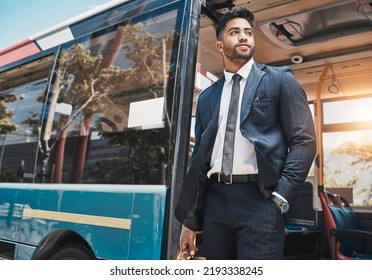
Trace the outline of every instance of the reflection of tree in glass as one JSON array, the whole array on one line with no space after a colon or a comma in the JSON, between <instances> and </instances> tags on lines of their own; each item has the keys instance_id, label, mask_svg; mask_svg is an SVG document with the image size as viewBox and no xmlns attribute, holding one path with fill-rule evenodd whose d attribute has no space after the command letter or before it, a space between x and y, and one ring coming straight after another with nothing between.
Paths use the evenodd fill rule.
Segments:
<instances>
[{"instance_id":1,"label":"reflection of tree in glass","mask_svg":"<svg viewBox=\"0 0 372 280\"><path fill-rule=\"evenodd\" d=\"M110 65L105 67L105 61L101 55L94 56L81 45L72 45L70 52L63 51L59 60L59 69L57 75L59 81L55 83L55 90L64 94L58 96L58 100L69 104L73 104L75 111L71 117L60 124L60 131L64 131L79 114L83 115L83 120L102 110L102 99L114 99L126 93L132 93L145 91L149 90L153 93L153 97L165 96L168 76L170 65L170 52L173 42L173 35L158 36L152 35L145 31L142 24L137 24L133 26L119 27L118 31L121 32L124 39L122 45L125 55L126 64L131 66L126 69ZM90 121L86 125L81 127L89 130Z\"/></svg>"},{"instance_id":2,"label":"reflection of tree in glass","mask_svg":"<svg viewBox=\"0 0 372 280\"><path fill-rule=\"evenodd\" d=\"M38 135L39 132L40 118L39 112L29 112L30 116L28 118L21 122L22 125L26 125L30 127L31 129L31 134L34 135Z\"/></svg>"},{"instance_id":3,"label":"reflection of tree in glass","mask_svg":"<svg viewBox=\"0 0 372 280\"><path fill-rule=\"evenodd\" d=\"M7 109L6 103L15 102L17 99L16 95L12 94L3 94L5 95L0 95L0 134L6 134L10 133L14 131L18 128L16 124L10 121L10 119L14 117L14 112L11 111Z\"/></svg>"},{"instance_id":4,"label":"reflection of tree in glass","mask_svg":"<svg viewBox=\"0 0 372 280\"><path fill-rule=\"evenodd\" d=\"M92 180L98 183L123 184L165 184L166 179L165 174L168 151L161 147L166 147L169 142L169 134L167 129L153 129L151 130L128 130L118 133L105 133L103 138L110 138L109 143L110 147L126 147L117 154L115 158L107 158L87 163L84 181Z\"/></svg>"},{"instance_id":5,"label":"reflection of tree in glass","mask_svg":"<svg viewBox=\"0 0 372 280\"><path fill-rule=\"evenodd\" d=\"M154 92L154 97L165 96L166 92L166 85L170 66L169 62L171 53L166 51L172 49L173 39L173 35L153 35L145 31L142 24L135 24L137 25L120 27L120 31L122 32L125 39L123 43L123 50L125 50L125 56L126 60L132 62L132 66L130 70L130 74L127 76L128 80L126 86L126 90L130 90L132 88L149 88Z\"/></svg>"},{"instance_id":6,"label":"reflection of tree in glass","mask_svg":"<svg viewBox=\"0 0 372 280\"><path fill-rule=\"evenodd\" d=\"M153 98L162 96L166 97L166 88L170 66L170 52L173 42L173 36L169 35L161 36L152 35L144 31L142 23L131 26L119 27L116 37L109 47L108 55L104 57L100 55L94 57L90 51L78 44L71 47L69 51L62 51L56 75L52 97L50 102L52 107L61 102L73 105L74 110L72 115L61 115L56 128L57 132L58 145L56 158L58 162L62 163L65 138L67 137L67 130L78 116L81 122L74 130L69 129L70 133L82 137L87 137L93 124L93 114L101 113L105 104L115 102L116 99L128 94L133 95L151 91ZM121 49L124 54L125 69L112 65ZM81 162L78 166L83 167L86 150L86 142L79 150ZM56 182L61 181L62 165L56 164ZM82 169L76 173L74 181L80 181ZM165 110L167 122L169 119L167 110Z\"/></svg>"}]
</instances>

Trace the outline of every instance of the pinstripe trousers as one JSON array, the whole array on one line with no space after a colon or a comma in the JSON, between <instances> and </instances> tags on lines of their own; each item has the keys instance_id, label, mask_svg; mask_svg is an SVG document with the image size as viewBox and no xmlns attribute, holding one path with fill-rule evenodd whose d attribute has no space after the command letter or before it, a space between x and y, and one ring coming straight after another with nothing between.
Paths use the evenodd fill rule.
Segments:
<instances>
[{"instance_id":1,"label":"pinstripe trousers","mask_svg":"<svg viewBox=\"0 0 372 280\"><path fill-rule=\"evenodd\" d=\"M208 181L207 190L204 207L203 240L203 248L205 257L210 260L227 259L282 259L283 255L285 236L284 221L284 217L272 201L263 197L260 191L257 183L233 184L225 184L212 181Z\"/></svg>"}]
</instances>

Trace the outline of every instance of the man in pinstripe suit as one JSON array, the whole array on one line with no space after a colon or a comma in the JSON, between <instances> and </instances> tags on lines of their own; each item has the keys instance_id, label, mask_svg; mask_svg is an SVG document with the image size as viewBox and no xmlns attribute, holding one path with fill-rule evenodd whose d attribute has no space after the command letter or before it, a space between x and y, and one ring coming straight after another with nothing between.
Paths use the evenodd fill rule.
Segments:
<instances>
[{"instance_id":1,"label":"man in pinstripe suit","mask_svg":"<svg viewBox=\"0 0 372 280\"><path fill-rule=\"evenodd\" d=\"M216 47L221 52L225 65L224 76L200 94L197 101L195 133L195 145L189 171L181 190L174 216L183 224L180 239L180 248L185 257L196 254L195 239L195 231L203 230L203 248L206 259L281 259L283 255L285 234L283 215L298 194L302 185L306 178L316 152L315 133L311 113L308 106L305 94L289 67L272 67L254 62L253 57L255 46L253 30L254 15L249 9L237 8L221 16L216 29L217 40ZM238 94L235 109L237 113L236 120L232 121L236 127L232 127L229 119L232 114L229 108L230 97ZM229 148L232 155L230 171L226 174L226 160ZM227 137L228 131L233 131L233 140ZM224 147L227 138L232 142Z\"/></svg>"}]
</instances>

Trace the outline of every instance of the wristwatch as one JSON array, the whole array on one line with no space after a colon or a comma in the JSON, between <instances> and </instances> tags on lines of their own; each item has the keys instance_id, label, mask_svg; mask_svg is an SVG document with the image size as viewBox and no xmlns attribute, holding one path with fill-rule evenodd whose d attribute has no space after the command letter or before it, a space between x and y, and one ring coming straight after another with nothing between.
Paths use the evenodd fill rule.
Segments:
<instances>
[{"instance_id":1,"label":"wristwatch","mask_svg":"<svg viewBox=\"0 0 372 280\"><path fill-rule=\"evenodd\" d=\"M274 195L271 195L270 199L275 203L280 210L282 214L284 214L288 212L290 207L289 204L278 197Z\"/></svg>"}]
</instances>

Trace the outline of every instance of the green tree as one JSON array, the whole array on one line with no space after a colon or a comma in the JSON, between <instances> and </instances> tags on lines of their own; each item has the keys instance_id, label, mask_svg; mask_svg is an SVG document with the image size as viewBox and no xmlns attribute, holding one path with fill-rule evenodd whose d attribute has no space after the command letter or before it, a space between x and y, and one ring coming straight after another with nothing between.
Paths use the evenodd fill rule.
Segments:
<instances>
[{"instance_id":1,"label":"green tree","mask_svg":"<svg viewBox=\"0 0 372 280\"><path fill-rule=\"evenodd\" d=\"M19 127L14 123L10 120L14 117L14 112L10 111L7 106L6 104L9 103L14 102L18 99L17 98L14 94L3 94L5 95L0 95L0 134L5 134L5 135L14 131Z\"/></svg>"},{"instance_id":2,"label":"green tree","mask_svg":"<svg viewBox=\"0 0 372 280\"><path fill-rule=\"evenodd\" d=\"M340 169L336 168L325 167L325 173L324 171L325 176L324 181L324 185L328 188L350 188L354 187L357 183L359 179L358 176L354 175L346 180L338 176L342 173Z\"/></svg>"},{"instance_id":3,"label":"green tree","mask_svg":"<svg viewBox=\"0 0 372 280\"><path fill-rule=\"evenodd\" d=\"M350 142L338 148L333 151L337 154L349 154L355 157L357 159L351 163L354 164L352 165L360 163L364 164L368 167L367 168L372 166L372 145L360 145L356 143Z\"/></svg>"},{"instance_id":4,"label":"green tree","mask_svg":"<svg viewBox=\"0 0 372 280\"><path fill-rule=\"evenodd\" d=\"M353 142L349 142L341 146L332 150L332 153L336 154L340 154L351 155L354 159L351 163L351 165L356 165L361 166L362 169L368 169L372 167L372 145L367 145L369 144L361 145ZM328 187L333 188L348 187L353 188L358 185L359 178L356 174L347 179L342 179L339 175L343 172L338 168L331 169L326 167L325 172L325 185ZM362 205L372 205L372 185L368 186L360 186L355 190L355 194L363 198Z\"/></svg>"}]
</instances>

